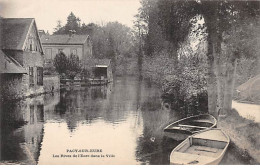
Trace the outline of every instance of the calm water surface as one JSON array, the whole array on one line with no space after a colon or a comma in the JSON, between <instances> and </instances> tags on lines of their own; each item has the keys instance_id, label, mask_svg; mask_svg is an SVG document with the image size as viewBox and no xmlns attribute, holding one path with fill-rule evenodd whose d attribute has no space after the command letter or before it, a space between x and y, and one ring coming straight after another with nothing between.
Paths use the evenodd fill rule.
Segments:
<instances>
[{"instance_id":1,"label":"calm water surface","mask_svg":"<svg viewBox=\"0 0 260 168\"><path fill-rule=\"evenodd\" d=\"M98 86L86 88L73 88L62 91L58 93L45 95L6 105L3 105L1 117L1 153L0 158L2 163L37 164L169 164L169 156L172 149L180 143L163 136L163 128L168 124L183 117L180 113L164 108L161 102L161 93L159 88L144 81L140 81L134 77L117 77L114 81L114 83L107 86ZM221 164L248 164L247 160L240 156L235 147L230 147ZM102 150L102 152L95 151L91 153L90 149L95 149ZM82 149L86 151L75 152L74 149Z\"/></svg>"}]
</instances>

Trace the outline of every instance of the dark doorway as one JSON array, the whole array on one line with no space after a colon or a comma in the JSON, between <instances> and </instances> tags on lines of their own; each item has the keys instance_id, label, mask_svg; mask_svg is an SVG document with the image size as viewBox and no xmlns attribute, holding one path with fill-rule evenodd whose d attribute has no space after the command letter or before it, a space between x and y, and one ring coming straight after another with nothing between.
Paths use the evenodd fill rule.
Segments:
<instances>
[{"instance_id":1,"label":"dark doorway","mask_svg":"<svg viewBox=\"0 0 260 168\"><path fill-rule=\"evenodd\" d=\"M93 71L95 78L101 78L101 76L104 76L102 77L107 78L107 67L95 67L93 70Z\"/></svg>"}]
</instances>

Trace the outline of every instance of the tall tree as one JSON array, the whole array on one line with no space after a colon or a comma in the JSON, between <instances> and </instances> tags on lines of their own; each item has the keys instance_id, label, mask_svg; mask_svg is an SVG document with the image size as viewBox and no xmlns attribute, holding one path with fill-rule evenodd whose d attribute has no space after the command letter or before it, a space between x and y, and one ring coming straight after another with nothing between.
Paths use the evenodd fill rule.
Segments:
<instances>
[{"instance_id":1,"label":"tall tree","mask_svg":"<svg viewBox=\"0 0 260 168\"><path fill-rule=\"evenodd\" d=\"M230 104L231 106L232 99L226 99L224 94L226 89L224 87L229 87L234 82L225 82L228 80L227 73L227 67L230 67L232 64L234 72L232 72L233 75L230 74L233 81L235 72L238 56L238 54L226 55L222 54L223 33L230 30L233 24L238 26L242 23L244 19L249 19L258 15L259 15L259 1L201 1L201 13L205 20L205 25L207 28L208 51L209 65L209 70L208 83L208 93L210 94L209 99L213 99L209 103L209 108L210 112L216 116L216 111L225 115L231 108L224 108L224 104ZM243 40L243 36L242 38L239 40ZM232 57L236 55L237 57ZM225 58L225 56L230 58Z\"/></svg>"},{"instance_id":2,"label":"tall tree","mask_svg":"<svg viewBox=\"0 0 260 168\"><path fill-rule=\"evenodd\" d=\"M249 19L241 20L238 24L234 24L229 30L225 32L225 35L223 39L223 50L222 54L226 62L225 66L224 77L224 93L223 114L227 113L231 110L235 79L236 71L239 60L244 59L254 60L254 64L251 68L256 70L255 74L258 74L260 71L257 72L257 67L259 67L259 55L260 53L258 48L259 46L260 32L259 28L260 24L260 17L259 16Z\"/></svg>"},{"instance_id":3,"label":"tall tree","mask_svg":"<svg viewBox=\"0 0 260 168\"><path fill-rule=\"evenodd\" d=\"M70 30L74 30L79 33L80 31L80 20L79 18L75 16L73 12L71 12L69 16L67 18L67 22L65 26L65 33L68 34L70 33Z\"/></svg>"},{"instance_id":4,"label":"tall tree","mask_svg":"<svg viewBox=\"0 0 260 168\"><path fill-rule=\"evenodd\" d=\"M236 60L240 57L234 55L239 52L234 50L233 56L224 55L222 46L223 42L223 34L231 29L234 24L240 25L243 20L255 17L259 15L259 1L223 1L225 0L218 1L202 0L184 1L178 0L174 1L168 0L158 0L157 4L158 8L159 24L166 40L169 41L169 51L175 61L174 69L178 69L178 50L186 39L190 31L192 21L196 16L200 16L203 18L196 21L198 22L204 20L203 26L199 26L198 29L202 29L206 28L207 49L208 65L208 78L207 82L208 88L208 104L209 112L215 116L217 116L218 111L226 113L225 112L229 111L228 108L224 108L224 101L229 105L232 100L225 98L224 92L225 88L230 87L230 82L226 82L229 78L233 79L235 75L230 75L227 78L227 67L232 65L235 73ZM151 24L148 17L148 28ZM155 31L149 28L148 32L151 31ZM243 38L241 36L240 42ZM178 74L177 70L176 74Z\"/></svg>"},{"instance_id":5,"label":"tall tree","mask_svg":"<svg viewBox=\"0 0 260 168\"><path fill-rule=\"evenodd\" d=\"M59 21L58 19L56 28L54 28L54 33L52 34L65 34L65 30L63 26L62 27L62 23L60 19Z\"/></svg>"},{"instance_id":6,"label":"tall tree","mask_svg":"<svg viewBox=\"0 0 260 168\"><path fill-rule=\"evenodd\" d=\"M52 34L68 34L72 31L70 30L75 30L77 35L78 34L82 33L81 32L81 30L80 19L77 17L75 15L72 11L67 18L67 22L66 22L65 26L62 26L61 24L61 20L57 21L57 25L55 29L54 28L54 33Z\"/></svg>"},{"instance_id":7,"label":"tall tree","mask_svg":"<svg viewBox=\"0 0 260 168\"><path fill-rule=\"evenodd\" d=\"M87 34L91 36L92 38L95 32L98 28L98 25L94 24L95 23L90 23L86 25L84 22L81 27L81 29L80 33L83 34Z\"/></svg>"},{"instance_id":8,"label":"tall tree","mask_svg":"<svg viewBox=\"0 0 260 168\"><path fill-rule=\"evenodd\" d=\"M161 25L165 39L170 42L169 45L169 51L172 55L173 60L174 58L176 69L178 65L177 51L181 44L181 43L185 41L190 30L191 24L190 20L196 13L196 8L195 8L197 4L195 1L182 1L178 0L176 1L166 0L162 0L158 2L159 12L159 25Z\"/></svg>"}]
</instances>

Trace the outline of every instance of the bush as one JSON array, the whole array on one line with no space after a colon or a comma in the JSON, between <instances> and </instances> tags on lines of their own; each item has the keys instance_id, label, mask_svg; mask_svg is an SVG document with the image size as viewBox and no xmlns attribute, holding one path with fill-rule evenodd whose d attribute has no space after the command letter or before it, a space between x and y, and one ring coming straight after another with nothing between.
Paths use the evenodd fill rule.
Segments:
<instances>
[{"instance_id":1,"label":"bush","mask_svg":"<svg viewBox=\"0 0 260 168\"><path fill-rule=\"evenodd\" d=\"M66 74L69 78L74 79L75 76L81 72L81 67L79 59L80 58L76 55L71 54L69 58L67 60Z\"/></svg>"},{"instance_id":2,"label":"bush","mask_svg":"<svg viewBox=\"0 0 260 168\"><path fill-rule=\"evenodd\" d=\"M61 75L61 74L66 72L67 68L67 63L68 61L66 55L62 52L61 51L58 55L57 53L54 59L54 66L57 72Z\"/></svg>"},{"instance_id":3,"label":"bush","mask_svg":"<svg viewBox=\"0 0 260 168\"><path fill-rule=\"evenodd\" d=\"M206 81L207 61L206 55L202 52L197 53L190 51L179 54L178 69L174 68L174 60L170 56L170 54L166 51L158 53L151 57L144 57L143 70L143 75L145 78L149 78L153 81L162 86L163 95L162 96L163 101L171 104L171 107L176 109L183 108L187 112L199 111L203 111L207 109L207 85ZM203 104L203 108L198 106Z\"/></svg>"},{"instance_id":4,"label":"bush","mask_svg":"<svg viewBox=\"0 0 260 168\"><path fill-rule=\"evenodd\" d=\"M76 55L71 54L67 59L67 56L62 52L61 52L55 56L54 61L54 66L57 72L63 77L64 77L64 75L69 78L74 79L74 77L82 71L80 61L78 56Z\"/></svg>"}]
</instances>

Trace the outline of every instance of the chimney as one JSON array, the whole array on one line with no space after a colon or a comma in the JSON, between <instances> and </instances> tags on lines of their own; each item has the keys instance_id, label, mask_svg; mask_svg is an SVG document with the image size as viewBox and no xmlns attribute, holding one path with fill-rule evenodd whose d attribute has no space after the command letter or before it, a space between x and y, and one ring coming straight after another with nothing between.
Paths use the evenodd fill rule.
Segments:
<instances>
[{"instance_id":1,"label":"chimney","mask_svg":"<svg viewBox=\"0 0 260 168\"><path fill-rule=\"evenodd\" d=\"M75 30L69 30L69 37L73 37L76 32Z\"/></svg>"},{"instance_id":2,"label":"chimney","mask_svg":"<svg viewBox=\"0 0 260 168\"><path fill-rule=\"evenodd\" d=\"M41 38L42 35L46 35L45 31L43 30L38 30L39 35Z\"/></svg>"}]
</instances>

